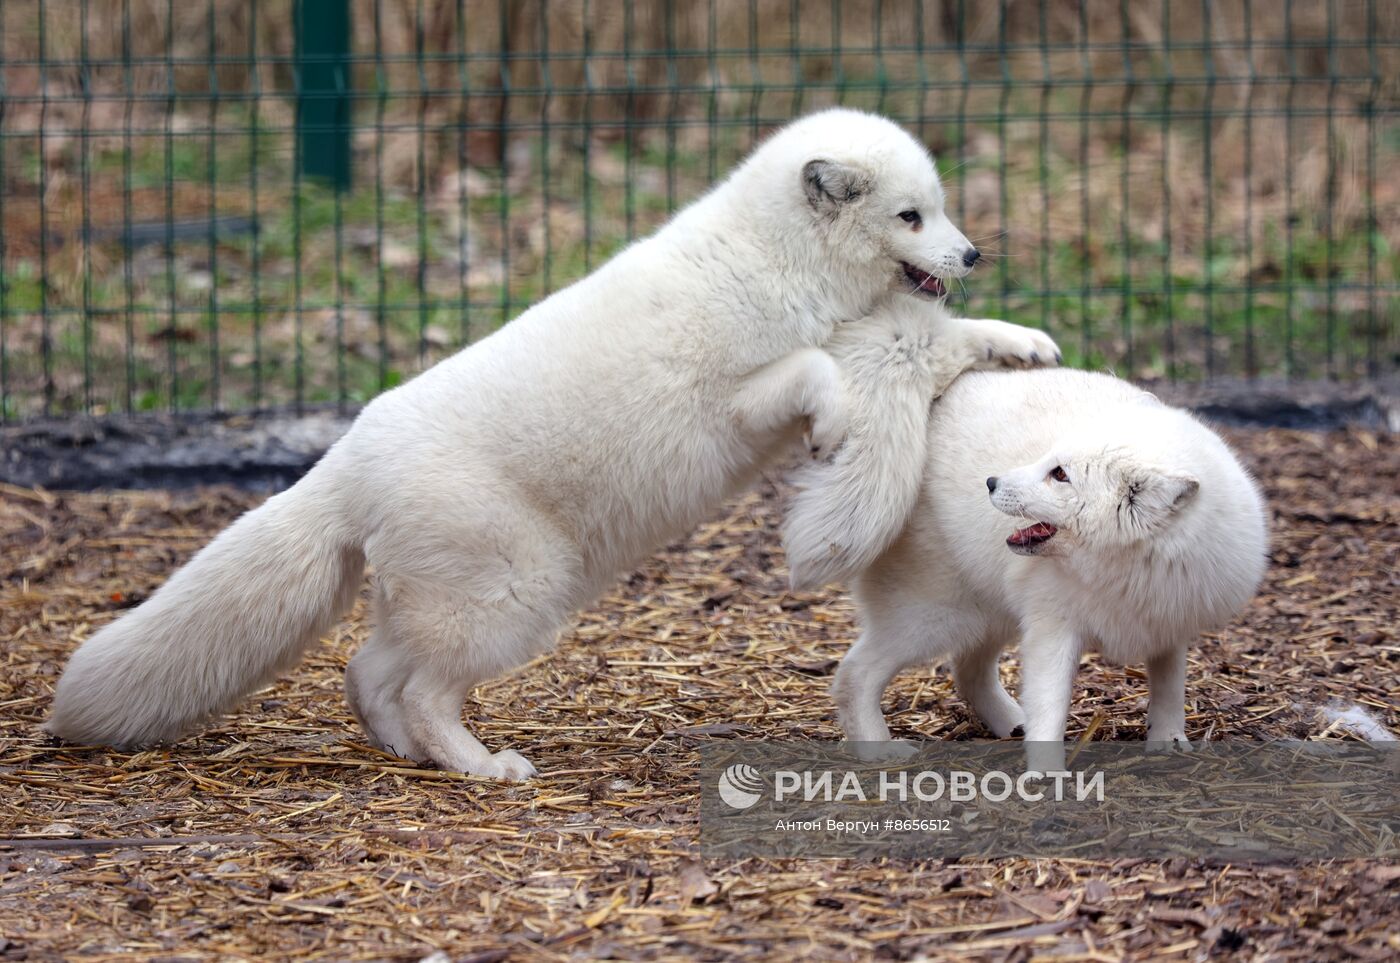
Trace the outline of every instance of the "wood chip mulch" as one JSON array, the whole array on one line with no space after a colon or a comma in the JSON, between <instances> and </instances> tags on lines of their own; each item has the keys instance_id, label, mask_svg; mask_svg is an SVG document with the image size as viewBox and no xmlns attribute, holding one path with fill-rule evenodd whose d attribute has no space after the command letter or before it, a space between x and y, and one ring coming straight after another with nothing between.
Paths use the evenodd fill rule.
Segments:
<instances>
[{"instance_id":1,"label":"wood chip mulch","mask_svg":"<svg viewBox=\"0 0 1400 963\"><path fill-rule=\"evenodd\" d=\"M180 562L258 497L225 488L181 493L62 494L6 487L0 499L0 959L378 959L493 960L782 958L979 960L1394 959L1400 956L1400 865L1371 862L1243 866L1207 860L708 861L698 858L696 748L710 738L835 738L827 683L853 634L851 606L841 594L789 595L774 526L780 508L770 485L653 559L580 617L555 654L478 691L466 719L489 746L519 748L544 774L527 785L508 785L415 767L365 748L341 697L343 665L366 632L363 604L291 677L255 696L222 725L172 748L133 754L54 747L36 730L67 653L97 627L147 596ZM1297 736L1356 739L1326 707L1361 708L1390 732L1400 732L1400 454L1392 437L1355 430L1322 434L1269 430L1230 434L1269 491L1275 518L1273 561L1265 589L1238 621L1192 654L1187 725L1193 739ZM1081 675L1070 731L1103 739L1142 740L1146 686L1141 667L1109 668L1091 660ZM984 737L941 670L905 673L886 695L896 735L946 739Z\"/></svg>"}]
</instances>

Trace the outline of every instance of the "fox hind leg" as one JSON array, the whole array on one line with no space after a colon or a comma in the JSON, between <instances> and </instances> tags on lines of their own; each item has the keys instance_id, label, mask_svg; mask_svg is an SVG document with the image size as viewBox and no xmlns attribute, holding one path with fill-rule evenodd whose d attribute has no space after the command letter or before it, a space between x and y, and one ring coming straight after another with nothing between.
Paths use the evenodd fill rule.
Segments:
<instances>
[{"instance_id":1,"label":"fox hind leg","mask_svg":"<svg viewBox=\"0 0 1400 963\"><path fill-rule=\"evenodd\" d=\"M879 598L862 598L862 613L868 620L868 626L840 664L832 688L845 738L854 742L882 742L890 738L881 705L881 696L894 676L905 667L933 662L941 655L962 650L981 636L985 627L978 616L953 607L931 605L914 593L881 592Z\"/></svg>"},{"instance_id":2,"label":"fox hind leg","mask_svg":"<svg viewBox=\"0 0 1400 963\"><path fill-rule=\"evenodd\" d=\"M984 642L959 654L953 662L953 676L958 692L988 729L1000 738L1006 738L1025 725L1025 715L1019 703L1008 694L1001 682L998 669L999 656L1002 648L999 644Z\"/></svg>"},{"instance_id":3,"label":"fox hind leg","mask_svg":"<svg viewBox=\"0 0 1400 963\"><path fill-rule=\"evenodd\" d=\"M376 583L374 590L374 632L355 654L346 669L346 697L352 711L371 744L380 749L407 759L423 762L427 757L423 747L409 736L401 706L403 688L412 672L412 665L405 659L403 649L394 645L388 635L387 606L381 587Z\"/></svg>"},{"instance_id":4,"label":"fox hind leg","mask_svg":"<svg viewBox=\"0 0 1400 963\"><path fill-rule=\"evenodd\" d=\"M511 750L491 752L462 723L462 706L473 688L522 665L552 647L567 618L580 601L577 555L564 540L546 535L529 519L518 517L514 525L495 524L488 530L449 531L449 526L412 544L412 551L373 561L381 578L381 628L364 656L363 670L352 664L352 683L359 712L382 743L400 737L418 761L430 761L443 769L506 779L526 779L536 770L523 756ZM388 669L374 699L367 698L363 681L382 666Z\"/></svg>"}]
</instances>

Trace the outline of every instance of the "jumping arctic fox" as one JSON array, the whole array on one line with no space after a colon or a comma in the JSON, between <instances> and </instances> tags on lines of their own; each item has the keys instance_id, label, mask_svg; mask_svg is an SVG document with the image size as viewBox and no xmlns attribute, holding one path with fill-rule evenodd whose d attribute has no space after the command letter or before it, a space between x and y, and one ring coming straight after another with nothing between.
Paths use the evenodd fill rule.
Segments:
<instances>
[{"instance_id":1,"label":"jumping arctic fox","mask_svg":"<svg viewBox=\"0 0 1400 963\"><path fill-rule=\"evenodd\" d=\"M913 416L928 410L916 396L903 420L883 415L887 429L874 446L860 432L862 398L878 397L888 407L910 397L906 381L853 364L838 350L836 358L851 379L851 434L832 464L809 467L785 528L795 584L812 584L836 577L852 577L864 630L838 669L833 690L845 736L858 744L889 739L879 700L897 671L947 655L958 691L991 731L1003 738L1022 726L1034 769L1063 769L1063 741L1074 675L1082 652L1093 647L1114 663L1146 661L1150 691L1147 741L1186 747L1184 688L1187 647L1203 632L1221 627L1251 599L1263 575L1267 549L1266 510L1254 482L1220 438L1190 415L1108 375L1061 370L963 374L934 405L925 425ZM999 652L1019 639L1022 695L1019 706L1001 686L997 668ZM907 501L918 501L897 526L889 509ZM895 494L870 498L877 485Z\"/></svg>"},{"instance_id":2,"label":"jumping arctic fox","mask_svg":"<svg viewBox=\"0 0 1400 963\"><path fill-rule=\"evenodd\" d=\"M942 280L967 275L978 253L946 217L943 191L926 149L889 120L845 109L802 118L766 141L722 183L660 230L495 333L368 405L348 432L300 482L234 523L140 607L98 632L75 653L58 685L48 731L71 741L131 746L176 738L289 669L356 597L366 561L374 567L375 631L347 668L347 699L372 742L410 758L480 775L525 779L534 768L514 750L488 751L460 722L469 689L550 649L571 612L592 600L617 573L710 514L807 428L814 452L830 451L846 433L840 372L822 348L840 322L861 318L886 298L936 300L945 293ZM966 335L995 358L1046 358L1054 346L1036 332L999 323L965 322Z\"/></svg>"}]
</instances>

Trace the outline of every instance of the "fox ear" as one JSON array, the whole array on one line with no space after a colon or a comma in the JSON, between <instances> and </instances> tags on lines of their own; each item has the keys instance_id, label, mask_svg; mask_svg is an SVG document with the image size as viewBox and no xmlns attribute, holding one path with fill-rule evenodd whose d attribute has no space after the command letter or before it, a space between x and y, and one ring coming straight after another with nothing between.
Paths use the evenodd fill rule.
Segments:
<instances>
[{"instance_id":1,"label":"fox ear","mask_svg":"<svg viewBox=\"0 0 1400 963\"><path fill-rule=\"evenodd\" d=\"M842 206L860 197L870 189L869 176L856 168L823 159L813 159L802 167L801 181L808 202L814 210L833 214Z\"/></svg>"},{"instance_id":2,"label":"fox ear","mask_svg":"<svg viewBox=\"0 0 1400 963\"><path fill-rule=\"evenodd\" d=\"M1122 505L1141 527L1153 528L1164 523L1177 511L1189 503L1199 490L1199 481L1189 474L1162 472L1148 470L1129 475Z\"/></svg>"}]
</instances>

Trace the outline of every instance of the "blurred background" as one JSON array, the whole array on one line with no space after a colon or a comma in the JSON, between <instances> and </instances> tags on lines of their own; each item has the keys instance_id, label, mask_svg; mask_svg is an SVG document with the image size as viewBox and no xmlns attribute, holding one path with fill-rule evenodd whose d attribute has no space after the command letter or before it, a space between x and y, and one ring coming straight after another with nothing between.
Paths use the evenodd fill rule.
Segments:
<instances>
[{"instance_id":1,"label":"blurred background","mask_svg":"<svg viewBox=\"0 0 1400 963\"><path fill-rule=\"evenodd\" d=\"M1142 379L1354 379L1392 376L1400 365L1400 176L1400 0L929 0L899 3L876 0L299 0L3 0L0 18L0 414L8 422L45 414L351 407L498 327L548 293L574 280L701 193L767 132L798 114L836 103L882 112L905 124L935 151L958 223L989 257L953 299L958 310L1046 326L1071 362Z\"/></svg>"}]
</instances>

